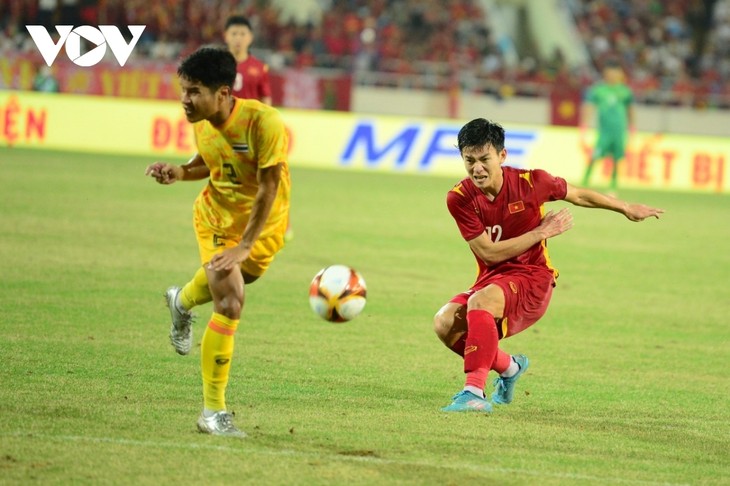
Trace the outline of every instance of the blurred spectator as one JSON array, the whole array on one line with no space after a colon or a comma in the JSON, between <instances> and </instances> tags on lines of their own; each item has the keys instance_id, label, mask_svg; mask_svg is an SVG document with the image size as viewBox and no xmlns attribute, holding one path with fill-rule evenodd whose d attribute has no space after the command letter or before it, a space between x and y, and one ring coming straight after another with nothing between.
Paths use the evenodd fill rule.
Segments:
<instances>
[{"instance_id":1,"label":"blurred spectator","mask_svg":"<svg viewBox=\"0 0 730 486\"><path fill-rule=\"evenodd\" d=\"M39 66L39 68L33 82L33 90L36 91L50 93L55 93L59 91L59 84L52 72L52 69L46 65Z\"/></svg>"},{"instance_id":2,"label":"blurred spectator","mask_svg":"<svg viewBox=\"0 0 730 486\"><path fill-rule=\"evenodd\" d=\"M80 25L80 9L79 0L60 0L59 19L59 25L71 25L76 26Z\"/></svg>"},{"instance_id":3,"label":"blurred spectator","mask_svg":"<svg viewBox=\"0 0 730 486\"><path fill-rule=\"evenodd\" d=\"M55 25L57 20L58 0L38 0L38 8L37 12L36 23L45 27L50 30Z\"/></svg>"},{"instance_id":4,"label":"blurred spectator","mask_svg":"<svg viewBox=\"0 0 730 486\"><path fill-rule=\"evenodd\" d=\"M98 15L98 1L94 0L80 0L79 5L79 23L87 25L93 25L97 23Z\"/></svg>"},{"instance_id":5,"label":"blurred spectator","mask_svg":"<svg viewBox=\"0 0 730 486\"><path fill-rule=\"evenodd\" d=\"M323 11L322 6L317 0L299 0L295 1L279 0L270 0L273 5L279 12L279 22L282 24L292 24L301 26L306 25L316 25L320 23Z\"/></svg>"}]
</instances>

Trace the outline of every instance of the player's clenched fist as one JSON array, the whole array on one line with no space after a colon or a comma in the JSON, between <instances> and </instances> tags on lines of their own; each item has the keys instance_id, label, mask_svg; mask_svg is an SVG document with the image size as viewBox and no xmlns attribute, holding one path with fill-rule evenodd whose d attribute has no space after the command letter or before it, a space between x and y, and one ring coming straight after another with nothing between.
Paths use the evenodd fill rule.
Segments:
<instances>
[{"instance_id":1,"label":"player's clenched fist","mask_svg":"<svg viewBox=\"0 0 730 486\"><path fill-rule=\"evenodd\" d=\"M152 177L160 184L171 184L182 179L182 168L176 165L160 162L156 162L146 168L145 175Z\"/></svg>"}]
</instances>

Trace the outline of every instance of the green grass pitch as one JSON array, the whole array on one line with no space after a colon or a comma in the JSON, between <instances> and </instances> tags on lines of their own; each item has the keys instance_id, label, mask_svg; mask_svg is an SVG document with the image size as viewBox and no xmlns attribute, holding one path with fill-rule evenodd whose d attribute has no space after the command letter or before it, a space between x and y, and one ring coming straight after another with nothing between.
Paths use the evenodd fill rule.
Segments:
<instances>
[{"instance_id":1,"label":"green grass pitch","mask_svg":"<svg viewBox=\"0 0 730 486\"><path fill-rule=\"evenodd\" d=\"M0 363L0 484L467 484L730 484L729 348L730 200L727 195L623 191L621 197L665 208L664 218L635 224L612 212L574 208L575 228L549 242L550 257L561 273L548 315L529 330L502 343L505 351L529 354L532 366L519 383L515 402L489 415L448 415L438 411L464 383L460 360L440 344L432 331L432 316L443 303L472 283L476 264L446 210L444 196L456 179L421 176L292 168L294 240L281 252L267 275L250 287L237 337L227 404L250 437L243 441L203 436L194 430L201 403L198 348L188 358L176 355L168 342L168 314L161 294L169 284L184 284L196 269L198 255L191 225L191 204L203 182L162 187L142 175L150 159L0 148ZM362 316L340 326L319 320L308 308L308 283L319 269L337 262L358 268L368 282L368 303ZM201 306L194 339L198 344L211 307Z\"/></svg>"}]
</instances>

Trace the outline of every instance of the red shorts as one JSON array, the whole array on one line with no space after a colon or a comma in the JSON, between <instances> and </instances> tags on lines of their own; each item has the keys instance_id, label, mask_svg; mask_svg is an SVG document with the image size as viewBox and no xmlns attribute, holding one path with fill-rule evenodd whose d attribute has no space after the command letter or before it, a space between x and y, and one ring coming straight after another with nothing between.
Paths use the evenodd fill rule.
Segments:
<instances>
[{"instance_id":1,"label":"red shorts","mask_svg":"<svg viewBox=\"0 0 730 486\"><path fill-rule=\"evenodd\" d=\"M450 302L466 306L468 300L475 292L492 284L499 286L503 291L505 299L504 316L496 320L500 339L514 335L526 329L539 320L545 313L549 304L554 285L554 275L548 271L519 271L511 270L480 281L478 286L473 287L469 290L455 296Z\"/></svg>"}]
</instances>

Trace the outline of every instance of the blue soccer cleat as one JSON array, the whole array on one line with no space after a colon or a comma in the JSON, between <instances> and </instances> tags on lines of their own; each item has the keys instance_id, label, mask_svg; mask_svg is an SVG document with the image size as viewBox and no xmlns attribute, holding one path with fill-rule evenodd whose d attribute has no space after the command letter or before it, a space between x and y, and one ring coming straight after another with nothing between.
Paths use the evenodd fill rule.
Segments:
<instances>
[{"instance_id":1,"label":"blue soccer cleat","mask_svg":"<svg viewBox=\"0 0 730 486\"><path fill-rule=\"evenodd\" d=\"M526 371L529 365L529 359L524 355L521 354L513 356L513 360L519 365L519 370L514 376L507 378L499 376L495 381L495 390L491 396L492 403L499 405L512 403L515 385L520 376Z\"/></svg>"},{"instance_id":2,"label":"blue soccer cleat","mask_svg":"<svg viewBox=\"0 0 730 486\"><path fill-rule=\"evenodd\" d=\"M492 412L492 404L484 398L480 397L469 391L463 390L454 396L450 405L441 409L443 412L477 412L488 413Z\"/></svg>"}]
</instances>

